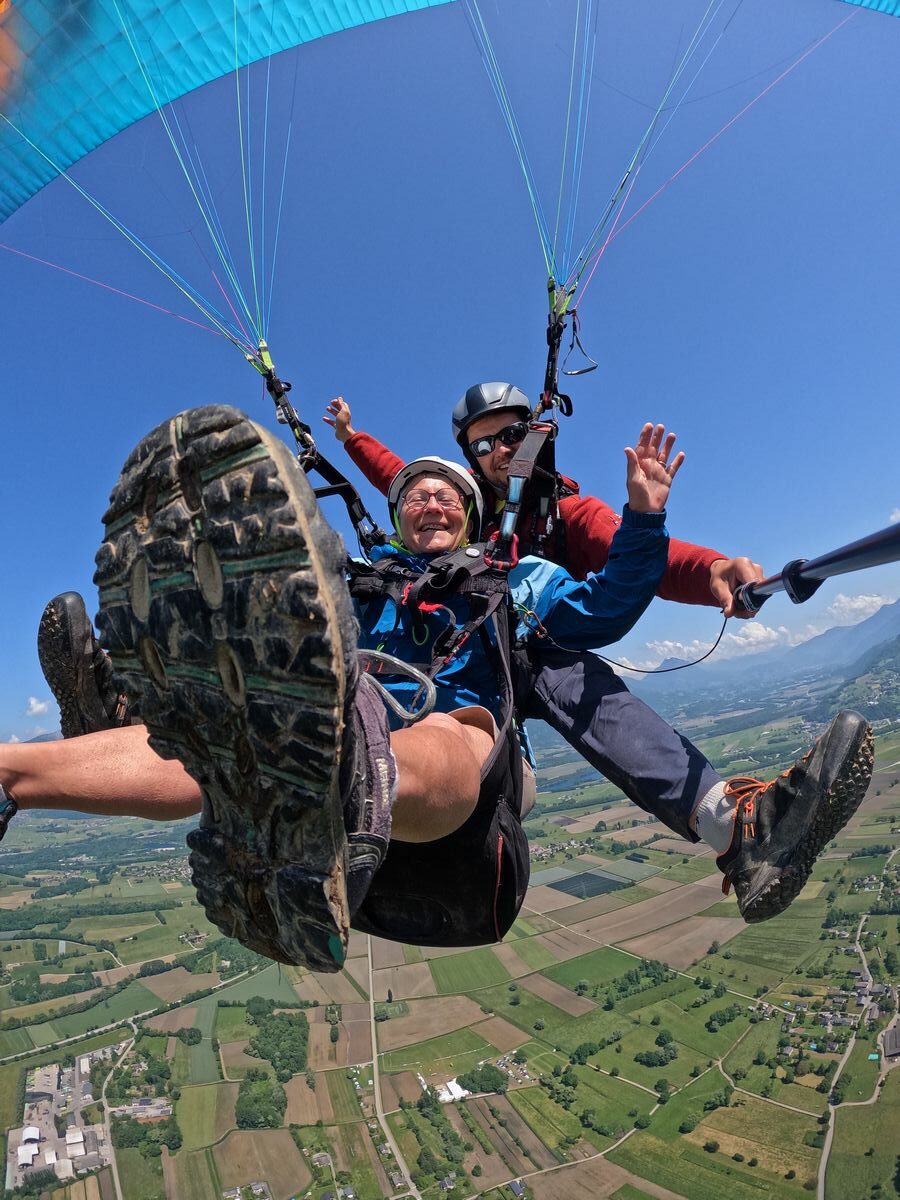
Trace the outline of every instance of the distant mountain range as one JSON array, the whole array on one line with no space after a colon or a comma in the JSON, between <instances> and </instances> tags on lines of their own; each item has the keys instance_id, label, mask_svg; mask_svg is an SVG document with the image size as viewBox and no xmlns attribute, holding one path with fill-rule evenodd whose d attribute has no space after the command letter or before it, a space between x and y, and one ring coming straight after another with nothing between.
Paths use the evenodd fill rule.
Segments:
<instances>
[{"instance_id":1,"label":"distant mountain range","mask_svg":"<svg viewBox=\"0 0 900 1200\"><path fill-rule=\"evenodd\" d=\"M698 685L697 675L703 674L703 687L713 686L717 683L728 685L752 675L760 684L770 684L806 675L818 676L839 674L870 652L900 636L900 600L883 606L869 618L850 626L836 626L788 650L779 649L717 662L714 658L691 669L688 673L649 675L639 680L634 689L640 693L649 688L655 692L666 680L669 687L689 686L695 689ZM667 667L682 665L679 659L667 659L660 666Z\"/></svg>"}]
</instances>

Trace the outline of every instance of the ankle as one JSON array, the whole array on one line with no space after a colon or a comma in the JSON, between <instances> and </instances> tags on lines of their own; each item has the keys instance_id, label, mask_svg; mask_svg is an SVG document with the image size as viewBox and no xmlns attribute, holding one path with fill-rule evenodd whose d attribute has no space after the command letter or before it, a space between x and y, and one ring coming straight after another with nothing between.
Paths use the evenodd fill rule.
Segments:
<instances>
[{"instance_id":1,"label":"ankle","mask_svg":"<svg viewBox=\"0 0 900 1200\"><path fill-rule=\"evenodd\" d=\"M690 823L691 827L705 843L721 855L729 849L733 837L735 806L735 799L726 792L726 781L720 781L711 788L701 800L692 814Z\"/></svg>"}]
</instances>

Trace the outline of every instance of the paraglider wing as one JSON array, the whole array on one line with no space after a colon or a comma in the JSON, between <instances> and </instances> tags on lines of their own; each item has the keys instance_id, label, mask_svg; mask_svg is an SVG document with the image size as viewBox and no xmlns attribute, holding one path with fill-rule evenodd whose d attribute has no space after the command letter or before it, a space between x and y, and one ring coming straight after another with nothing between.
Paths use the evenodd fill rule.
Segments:
<instances>
[{"instance_id":1,"label":"paraglider wing","mask_svg":"<svg viewBox=\"0 0 900 1200\"><path fill-rule=\"evenodd\" d=\"M372 21L451 2L447 0L256 0L238 5L230 0L23 0L0 0L0 222L8 217L36 191L97 146L149 112L222 75L298 44Z\"/></svg>"},{"instance_id":2,"label":"paraglider wing","mask_svg":"<svg viewBox=\"0 0 900 1200\"><path fill-rule=\"evenodd\" d=\"M842 2L884 13L888 15L900 16L900 0L842 0Z\"/></svg>"}]
</instances>

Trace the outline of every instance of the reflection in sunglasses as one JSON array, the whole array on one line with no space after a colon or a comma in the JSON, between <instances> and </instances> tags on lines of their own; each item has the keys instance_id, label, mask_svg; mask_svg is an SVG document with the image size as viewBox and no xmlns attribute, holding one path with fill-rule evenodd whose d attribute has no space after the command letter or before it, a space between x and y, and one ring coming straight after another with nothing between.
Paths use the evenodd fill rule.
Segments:
<instances>
[{"instance_id":1,"label":"reflection in sunglasses","mask_svg":"<svg viewBox=\"0 0 900 1200\"><path fill-rule=\"evenodd\" d=\"M476 457L482 457L491 452L497 441L508 447L516 446L524 439L528 431L528 422L519 421L505 427L496 433L482 436L469 442L469 450Z\"/></svg>"}]
</instances>

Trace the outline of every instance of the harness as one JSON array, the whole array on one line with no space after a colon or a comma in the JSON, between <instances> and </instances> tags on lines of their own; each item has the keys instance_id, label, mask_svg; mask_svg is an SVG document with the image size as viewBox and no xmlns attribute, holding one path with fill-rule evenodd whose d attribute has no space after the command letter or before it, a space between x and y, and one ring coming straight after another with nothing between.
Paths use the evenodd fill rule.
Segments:
<instances>
[{"instance_id":1,"label":"harness","mask_svg":"<svg viewBox=\"0 0 900 1200\"><path fill-rule=\"evenodd\" d=\"M352 922L356 929L387 938L421 945L468 946L499 941L514 920L524 898L529 872L528 845L520 823L522 792L522 756L514 718L513 675L512 665L515 617L509 598L508 574L486 562L483 546L472 546L435 558L423 572L389 557L373 563L351 563L349 584L351 595L361 606L390 597L400 614L403 608L411 614L414 629L425 628L425 614L441 609L450 615L450 624L433 643L430 663L416 665L432 678L458 652L473 633L477 633L494 670L501 703L499 733L481 772L481 786L476 808L464 824L447 837L428 843L390 842L387 854ZM469 618L458 624L450 602L461 595L469 602Z\"/></svg>"},{"instance_id":2,"label":"harness","mask_svg":"<svg viewBox=\"0 0 900 1200\"><path fill-rule=\"evenodd\" d=\"M484 545L472 545L435 558L423 571L392 558L382 558L374 563L350 562L349 588L352 598L362 605L383 599L392 599L397 610L397 625L405 609L411 617L414 640L424 642L427 635L425 618L428 613L442 611L447 613L450 622L434 641L430 662L410 664L432 678L461 649L473 632L480 631L489 659L494 660L495 647L486 636L485 624L494 628L496 647L510 648L514 623L507 574L496 568L486 559ZM464 597L469 602L469 619L459 623L449 602L456 596ZM505 621L498 615L505 606Z\"/></svg>"}]
</instances>

